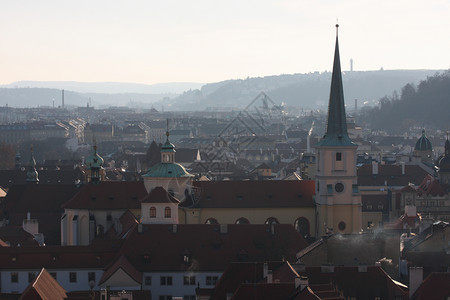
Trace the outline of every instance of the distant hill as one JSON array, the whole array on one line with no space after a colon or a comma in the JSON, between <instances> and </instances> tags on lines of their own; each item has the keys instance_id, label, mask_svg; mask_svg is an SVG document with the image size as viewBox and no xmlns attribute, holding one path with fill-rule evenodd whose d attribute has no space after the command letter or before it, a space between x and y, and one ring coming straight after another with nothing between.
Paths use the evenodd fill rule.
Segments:
<instances>
[{"instance_id":1,"label":"distant hill","mask_svg":"<svg viewBox=\"0 0 450 300\"><path fill-rule=\"evenodd\" d=\"M149 84L128 83L116 82L85 82L63 81L19 81L4 85L0 85L0 88L37 88L62 89L82 93L111 94L123 94L127 93L140 94L180 94L190 89L198 89L204 84L200 83L180 82L169 83Z\"/></svg>"},{"instance_id":2,"label":"distant hill","mask_svg":"<svg viewBox=\"0 0 450 300\"><path fill-rule=\"evenodd\" d=\"M450 69L448 71L429 77L417 84L406 84L391 96L387 96L380 99L378 106L362 110L357 118L360 125L366 124L370 128L375 128L387 131L393 133L401 133L405 132L412 126L419 126L430 129L439 129L445 131L450 130Z\"/></svg>"},{"instance_id":3,"label":"distant hill","mask_svg":"<svg viewBox=\"0 0 450 300\"><path fill-rule=\"evenodd\" d=\"M331 77L331 72L271 76L252 78L241 80L231 80L203 85L201 89L188 91L175 98L165 101L165 104L176 110L199 110L208 107L244 107L249 103L262 91L280 105L282 101L289 106L308 108L327 107L329 94ZM353 71L343 73L344 88L346 103L353 108L354 99L358 99L359 106L366 102L373 105L377 100L386 95L391 95L393 91L397 90L408 83L416 83L443 70L380 70L378 71Z\"/></svg>"},{"instance_id":4,"label":"distant hill","mask_svg":"<svg viewBox=\"0 0 450 300\"><path fill-rule=\"evenodd\" d=\"M287 106L301 107L306 109L327 108L331 77L331 72L271 76L224 81L202 85L197 83L165 83L153 85L106 82L102 83L22 81L0 86L0 107L5 105L23 107L48 106L61 106L61 89L65 89L65 105L84 106L89 102L94 107L111 105L115 106L154 107L159 109L163 106L169 110L203 110L207 108L243 108L263 91L277 104L284 102ZM353 71L343 73L345 99L350 112L354 106L354 100L358 98L358 107L361 108L365 102L369 105L376 105L379 99L392 93L408 83L418 84L422 80L444 70L380 70L378 71Z\"/></svg>"}]
</instances>

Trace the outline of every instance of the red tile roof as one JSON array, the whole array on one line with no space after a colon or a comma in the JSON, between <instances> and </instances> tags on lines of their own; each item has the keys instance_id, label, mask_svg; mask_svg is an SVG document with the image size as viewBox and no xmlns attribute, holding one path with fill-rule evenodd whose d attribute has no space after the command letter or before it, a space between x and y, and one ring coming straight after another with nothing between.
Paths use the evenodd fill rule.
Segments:
<instances>
[{"instance_id":1,"label":"red tile roof","mask_svg":"<svg viewBox=\"0 0 450 300\"><path fill-rule=\"evenodd\" d=\"M43 267L47 269L80 268L103 268L113 260L122 244L120 240L103 240L88 246L56 246L34 247L0 247L0 267L7 269L39 269Z\"/></svg>"},{"instance_id":2,"label":"red tile roof","mask_svg":"<svg viewBox=\"0 0 450 300\"><path fill-rule=\"evenodd\" d=\"M417 185L421 183L424 177L428 175L428 173L418 165L405 165L405 174L402 174L402 166L398 165L378 165L378 174L373 174L372 170L373 166L368 164L359 167L357 171L358 183L361 186L379 186L387 184L387 186L405 186L409 184L409 183L413 183Z\"/></svg>"},{"instance_id":3,"label":"red tile roof","mask_svg":"<svg viewBox=\"0 0 450 300\"><path fill-rule=\"evenodd\" d=\"M113 263L109 266L107 268L103 274L98 284L99 286L101 285L105 282L115 273L120 269L121 269L131 278L136 282L140 284L142 283L142 273L137 270L128 260L126 257L122 255Z\"/></svg>"},{"instance_id":4,"label":"red tile roof","mask_svg":"<svg viewBox=\"0 0 450 300\"><path fill-rule=\"evenodd\" d=\"M447 194L445 188L440 184L438 180L436 180L433 176L429 175L427 175L423 180L417 189L419 195L425 194L426 195L439 196L443 196Z\"/></svg>"},{"instance_id":5,"label":"red tile roof","mask_svg":"<svg viewBox=\"0 0 450 300\"><path fill-rule=\"evenodd\" d=\"M311 180L275 181L270 180L268 181L198 181L194 182L194 186L198 187L200 192L197 196L199 200L197 207L203 207L241 208L272 207L314 207L313 195L315 194L315 182Z\"/></svg>"},{"instance_id":6,"label":"red tile roof","mask_svg":"<svg viewBox=\"0 0 450 300\"><path fill-rule=\"evenodd\" d=\"M269 284L265 283L244 283L239 286L234 294L230 300L245 300L252 299L265 300L288 299L294 290L294 283L273 283Z\"/></svg>"},{"instance_id":7,"label":"red tile roof","mask_svg":"<svg viewBox=\"0 0 450 300\"><path fill-rule=\"evenodd\" d=\"M27 218L27 212L31 212L31 219L37 219L39 223L39 231L44 234L46 244L51 245L60 244L60 224L61 215L64 211L61 207L61 205L75 195L81 188L73 184L21 184L11 186L7 195L0 204L0 219L10 219L10 225L18 226L22 226L23 220Z\"/></svg>"},{"instance_id":8,"label":"red tile roof","mask_svg":"<svg viewBox=\"0 0 450 300\"><path fill-rule=\"evenodd\" d=\"M30 299L31 300L40 299L57 300L62 299L66 299L67 297L66 291L64 289L43 267L41 271L38 275L33 282L31 282L21 295L20 300Z\"/></svg>"},{"instance_id":9,"label":"red tile roof","mask_svg":"<svg viewBox=\"0 0 450 300\"><path fill-rule=\"evenodd\" d=\"M450 296L450 273L431 273L422 283L410 299L419 300L433 300L448 299Z\"/></svg>"},{"instance_id":10,"label":"red tile roof","mask_svg":"<svg viewBox=\"0 0 450 300\"><path fill-rule=\"evenodd\" d=\"M187 269L216 271L223 270L233 261L261 261L286 259L287 260L295 260L295 254L308 245L292 225L276 224L273 228L273 235L270 225L221 225L187 224L172 225L156 224L150 224L142 226L142 232L138 232L137 228L129 233L119 255L125 255L129 261L141 271L183 271ZM227 228L226 233L221 233L221 229Z\"/></svg>"},{"instance_id":11,"label":"red tile roof","mask_svg":"<svg viewBox=\"0 0 450 300\"><path fill-rule=\"evenodd\" d=\"M35 246L39 246L39 244L34 238L34 236L27 232L20 226L13 226L4 226L0 227L0 239L4 242L9 244L9 246L14 247L19 246L24 247Z\"/></svg>"},{"instance_id":12,"label":"red tile roof","mask_svg":"<svg viewBox=\"0 0 450 300\"><path fill-rule=\"evenodd\" d=\"M140 199L147 195L147 192L143 183L144 182L104 182L106 181L95 184L87 184L82 186L81 190L68 201L63 204L63 208L76 209L86 209L90 210L105 209L113 210L116 209L140 209Z\"/></svg>"},{"instance_id":13,"label":"red tile roof","mask_svg":"<svg viewBox=\"0 0 450 300\"><path fill-rule=\"evenodd\" d=\"M142 203L173 203L178 204L180 201L171 195L162 187L158 186L151 190L150 193L143 198L141 200Z\"/></svg>"},{"instance_id":14,"label":"red tile roof","mask_svg":"<svg viewBox=\"0 0 450 300\"><path fill-rule=\"evenodd\" d=\"M367 266L367 272L360 272L358 267L343 267L335 266L333 272L322 272L321 267L308 267L299 275L307 276L309 280L309 284L314 291L313 285L318 284L328 284L331 282L337 286L339 290L343 292L344 297L354 297L369 298L380 297L384 299L396 299L396 297L401 297L401 299L408 299L408 291L403 288L393 281L389 275L385 273L381 267L373 266Z\"/></svg>"},{"instance_id":15,"label":"red tile roof","mask_svg":"<svg viewBox=\"0 0 450 300\"><path fill-rule=\"evenodd\" d=\"M235 292L241 284L246 283L253 283L255 284L259 282L263 279L263 274L264 262L231 262L225 270L216 285L212 294L211 299L214 300L222 299L226 299L227 294ZM281 261L274 261L272 262L267 262L268 270L275 270L281 267L285 263ZM293 290L294 286L290 289Z\"/></svg>"}]
</instances>

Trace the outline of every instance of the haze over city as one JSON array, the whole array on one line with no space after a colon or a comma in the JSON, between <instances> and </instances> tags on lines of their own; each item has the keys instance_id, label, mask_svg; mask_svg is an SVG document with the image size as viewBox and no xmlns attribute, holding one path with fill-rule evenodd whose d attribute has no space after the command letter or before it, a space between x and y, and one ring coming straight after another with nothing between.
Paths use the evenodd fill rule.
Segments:
<instances>
[{"instance_id":1,"label":"haze over city","mask_svg":"<svg viewBox=\"0 0 450 300\"><path fill-rule=\"evenodd\" d=\"M67 2L44 0L40 1L10 1L2 3L0 13L0 65L3 71L0 75L0 85L25 80L49 81L116 82L132 82L150 84L166 82L191 82L206 83L230 79L331 70L332 63L331 51L335 34L333 27L338 18L340 26L341 61L344 71L349 69L352 57L355 70L428 69L448 69L450 65L450 42L447 37L450 26L448 15L450 5L449 1L313 1L160 1L83 1Z\"/></svg>"}]
</instances>

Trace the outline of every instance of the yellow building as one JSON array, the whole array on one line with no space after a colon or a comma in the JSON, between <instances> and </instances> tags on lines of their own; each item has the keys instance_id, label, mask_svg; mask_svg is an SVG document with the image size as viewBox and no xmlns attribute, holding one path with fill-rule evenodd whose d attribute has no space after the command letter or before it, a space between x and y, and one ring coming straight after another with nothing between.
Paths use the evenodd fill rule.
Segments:
<instances>
[{"instance_id":1,"label":"yellow building","mask_svg":"<svg viewBox=\"0 0 450 300\"><path fill-rule=\"evenodd\" d=\"M290 180L267 180L263 181L194 181L194 192L193 202L187 201L180 204L179 218L181 223L194 224L278 224L291 224L304 236L313 236L316 229L315 224L314 181Z\"/></svg>"}]
</instances>

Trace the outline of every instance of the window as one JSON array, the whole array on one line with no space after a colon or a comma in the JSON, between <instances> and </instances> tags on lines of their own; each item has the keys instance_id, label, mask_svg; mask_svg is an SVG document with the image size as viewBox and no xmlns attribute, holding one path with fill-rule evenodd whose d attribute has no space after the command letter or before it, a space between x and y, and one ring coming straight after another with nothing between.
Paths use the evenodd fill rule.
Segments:
<instances>
[{"instance_id":1,"label":"window","mask_svg":"<svg viewBox=\"0 0 450 300\"><path fill-rule=\"evenodd\" d=\"M215 286L218 280L218 276L206 276L206 285L213 285Z\"/></svg>"},{"instance_id":2,"label":"window","mask_svg":"<svg viewBox=\"0 0 450 300\"><path fill-rule=\"evenodd\" d=\"M214 218L210 218L204 223L207 224L219 224L217 220Z\"/></svg>"},{"instance_id":3,"label":"window","mask_svg":"<svg viewBox=\"0 0 450 300\"><path fill-rule=\"evenodd\" d=\"M265 224L270 224L268 225L275 224L279 224L278 220L277 219L273 217L269 217L265 222Z\"/></svg>"},{"instance_id":4,"label":"window","mask_svg":"<svg viewBox=\"0 0 450 300\"><path fill-rule=\"evenodd\" d=\"M160 279L160 285L170 285L171 287L172 283L172 276L161 276Z\"/></svg>"},{"instance_id":5,"label":"window","mask_svg":"<svg viewBox=\"0 0 450 300\"><path fill-rule=\"evenodd\" d=\"M18 283L18 273L16 272L12 272L11 275L11 283Z\"/></svg>"},{"instance_id":6,"label":"window","mask_svg":"<svg viewBox=\"0 0 450 300\"><path fill-rule=\"evenodd\" d=\"M344 190L344 186L343 184L339 182L339 183L336 184L335 187L336 192L340 193L341 192Z\"/></svg>"},{"instance_id":7,"label":"window","mask_svg":"<svg viewBox=\"0 0 450 300\"><path fill-rule=\"evenodd\" d=\"M50 272L49 274L56 280L57 280L57 273L55 272Z\"/></svg>"},{"instance_id":8,"label":"window","mask_svg":"<svg viewBox=\"0 0 450 300\"><path fill-rule=\"evenodd\" d=\"M170 207L165 207L165 215L164 213L165 218L171 218L171 211Z\"/></svg>"},{"instance_id":9,"label":"window","mask_svg":"<svg viewBox=\"0 0 450 300\"><path fill-rule=\"evenodd\" d=\"M340 231L344 231L346 227L346 223L342 221L338 224L338 227Z\"/></svg>"},{"instance_id":10,"label":"window","mask_svg":"<svg viewBox=\"0 0 450 300\"><path fill-rule=\"evenodd\" d=\"M249 224L251 223L247 220L249 219L243 218L239 218L236 222L236 224Z\"/></svg>"},{"instance_id":11,"label":"window","mask_svg":"<svg viewBox=\"0 0 450 300\"><path fill-rule=\"evenodd\" d=\"M77 281L77 273L75 272L69 272L69 282L72 283L76 283Z\"/></svg>"},{"instance_id":12,"label":"window","mask_svg":"<svg viewBox=\"0 0 450 300\"><path fill-rule=\"evenodd\" d=\"M336 161L341 161L342 159L342 153L341 152L337 152L336 155Z\"/></svg>"},{"instance_id":13,"label":"window","mask_svg":"<svg viewBox=\"0 0 450 300\"><path fill-rule=\"evenodd\" d=\"M195 285L196 281L196 277L194 276L184 276L184 285Z\"/></svg>"},{"instance_id":14,"label":"window","mask_svg":"<svg viewBox=\"0 0 450 300\"><path fill-rule=\"evenodd\" d=\"M30 283L34 281L35 277L35 273L33 272L29 272L28 275L28 283Z\"/></svg>"},{"instance_id":15,"label":"window","mask_svg":"<svg viewBox=\"0 0 450 300\"><path fill-rule=\"evenodd\" d=\"M147 285L151 285L152 281L152 277L150 276L145 276L144 279L144 284Z\"/></svg>"},{"instance_id":16,"label":"window","mask_svg":"<svg viewBox=\"0 0 450 300\"><path fill-rule=\"evenodd\" d=\"M156 209L155 207L151 207L149 213L150 218L156 218Z\"/></svg>"},{"instance_id":17,"label":"window","mask_svg":"<svg viewBox=\"0 0 450 300\"><path fill-rule=\"evenodd\" d=\"M332 194L333 192L332 188L332 184L327 184L327 192L328 194Z\"/></svg>"},{"instance_id":18,"label":"window","mask_svg":"<svg viewBox=\"0 0 450 300\"><path fill-rule=\"evenodd\" d=\"M96 276L95 272L88 272L88 282L92 282L90 281L96 282Z\"/></svg>"}]
</instances>

